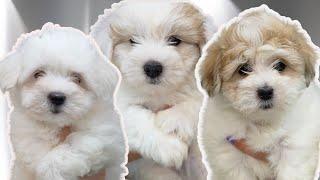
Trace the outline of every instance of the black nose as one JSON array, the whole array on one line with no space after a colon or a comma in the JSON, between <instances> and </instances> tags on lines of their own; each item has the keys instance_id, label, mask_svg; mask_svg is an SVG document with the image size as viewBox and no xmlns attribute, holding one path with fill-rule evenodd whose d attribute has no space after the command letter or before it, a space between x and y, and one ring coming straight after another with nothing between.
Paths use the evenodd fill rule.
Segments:
<instances>
[{"instance_id":1,"label":"black nose","mask_svg":"<svg viewBox=\"0 0 320 180\"><path fill-rule=\"evenodd\" d=\"M274 91L272 87L268 86L264 86L260 88L258 88L257 93L258 97L262 100L269 100L273 98L273 93L274 95L273 91Z\"/></svg>"},{"instance_id":2,"label":"black nose","mask_svg":"<svg viewBox=\"0 0 320 180\"><path fill-rule=\"evenodd\" d=\"M54 105L58 106L63 105L66 99L66 97L64 93L60 92L51 92L50 94L49 92L48 98L50 102Z\"/></svg>"},{"instance_id":3,"label":"black nose","mask_svg":"<svg viewBox=\"0 0 320 180\"><path fill-rule=\"evenodd\" d=\"M144 66L144 71L147 76L151 78L155 78L161 75L162 71L163 71L163 67L159 62L155 61L148 61Z\"/></svg>"}]
</instances>

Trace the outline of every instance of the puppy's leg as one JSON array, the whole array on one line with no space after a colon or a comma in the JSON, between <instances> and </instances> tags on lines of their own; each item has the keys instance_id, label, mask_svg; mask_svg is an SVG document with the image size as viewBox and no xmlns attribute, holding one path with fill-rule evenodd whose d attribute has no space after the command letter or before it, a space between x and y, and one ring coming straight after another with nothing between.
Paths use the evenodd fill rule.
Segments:
<instances>
[{"instance_id":1,"label":"puppy's leg","mask_svg":"<svg viewBox=\"0 0 320 180\"><path fill-rule=\"evenodd\" d=\"M184 163L181 173L183 175L183 179L186 180L206 180L207 178L207 171L202 161L202 157L196 138L189 147L189 153L187 158L185 162Z\"/></svg>"},{"instance_id":2,"label":"puppy's leg","mask_svg":"<svg viewBox=\"0 0 320 180\"><path fill-rule=\"evenodd\" d=\"M79 152L73 147L69 144L63 144L58 146L47 154L40 162L37 167L36 171L38 180L77 180L79 176L84 176L90 172L90 166L87 161L85 153Z\"/></svg>"},{"instance_id":3,"label":"puppy's leg","mask_svg":"<svg viewBox=\"0 0 320 180\"><path fill-rule=\"evenodd\" d=\"M201 104L201 101L195 100L191 100L172 106L174 107L158 112L156 115L156 126L160 128L163 132L165 132L169 134L176 133L181 139L189 144L194 138L196 133L197 125L199 117L199 113Z\"/></svg>"},{"instance_id":4,"label":"puppy's leg","mask_svg":"<svg viewBox=\"0 0 320 180\"><path fill-rule=\"evenodd\" d=\"M129 146L131 151L136 151L140 153L143 157L150 158L162 165L169 167L174 167L178 169L180 168L184 160L186 159L188 151L188 145L175 135L171 135L161 132L159 128L155 127L155 113L141 106L135 105L125 107L121 108L122 115L125 122L126 130Z\"/></svg>"},{"instance_id":5,"label":"puppy's leg","mask_svg":"<svg viewBox=\"0 0 320 180\"><path fill-rule=\"evenodd\" d=\"M318 158L318 151L317 147L311 147L307 148L293 149L288 149L284 151L281 155L281 159L277 167L278 169L277 180L311 180L315 178L316 168L317 170Z\"/></svg>"},{"instance_id":6,"label":"puppy's leg","mask_svg":"<svg viewBox=\"0 0 320 180\"><path fill-rule=\"evenodd\" d=\"M246 167L245 155L240 152L230 145L228 144L219 144L215 146L213 147L215 147L213 151L211 151L209 164L212 169L213 176L212 180L257 180L257 178L253 171Z\"/></svg>"},{"instance_id":7,"label":"puppy's leg","mask_svg":"<svg viewBox=\"0 0 320 180\"><path fill-rule=\"evenodd\" d=\"M34 180L34 178L35 178L33 173L25 167L22 164L22 163L16 160L14 163L13 170L12 168L11 180Z\"/></svg>"},{"instance_id":8,"label":"puppy's leg","mask_svg":"<svg viewBox=\"0 0 320 180\"><path fill-rule=\"evenodd\" d=\"M125 175L123 170L120 166L122 165L118 165L118 166L109 167L106 169L106 173L105 180L124 180L125 178L124 179Z\"/></svg>"},{"instance_id":9,"label":"puppy's leg","mask_svg":"<svg viewBox=\"0 0 320 180\"><path fill-rule=\"evenodd\" d=\"M128 179L131 180L182 180L182 179L179 174L175 171L169 168L164 167L158 164L151 160L145 159L139 159L128 164L129 174Z\"/></svg>"},{"instance_id":10,"label":"puppy's leg","mask_svg":"<svg viewBox=\"0 0 320 180\"><path fill-rule=\"evenodd\" d=\"M79 130L72 133L68 136L64 143L56 147L47 154L39 163L37 169L37 178L43 180L76 180L80 177L86 175L90 172L97 172L101 169L107 166L111 166L123 161L120 159L124 158L125 150L122 146L124 140L120 138L123 134L119 130L119 126L114 125L112 121L108 122L104 121L105 117L100 115L102 114L98 112L96 119L87 120L88 124L83 125L84 129ZM121 144L118 146L114 145ZM110 118L110 113L108 115Z\"/></svg>"},{"instance_id":11,"label":"puppy's leg","mask_svg":"<svg viewBox=\"0 0 320 180\"><path fill-rule=\"evenodd\" d=\"M253 173L248 171L248 169L236 168L235 169L227 173L219 174L220 173L213 174L213 175L210 180L258 180L258 178L253 175Z\"/></svg>"}]
</instances>

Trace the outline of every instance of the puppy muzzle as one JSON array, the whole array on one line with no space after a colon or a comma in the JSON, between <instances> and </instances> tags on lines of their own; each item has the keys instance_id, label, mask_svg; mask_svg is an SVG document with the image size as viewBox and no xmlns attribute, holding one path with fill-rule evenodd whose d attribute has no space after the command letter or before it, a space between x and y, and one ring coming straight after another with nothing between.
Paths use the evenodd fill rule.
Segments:
<instances>
[{"instance_id":1,"label":"puppy muzzle","mask_svg":"<svg viewBox=\"0 0 320 180\"><path fill-rule=\"evenodd\" d=\"M51 112L55 114L59 113L61 108L60 107L65 104L66 98L65 94L61 92L52 92L48 94L48 99L51 105L52 105Z\"/></svg>"}]
</instances>

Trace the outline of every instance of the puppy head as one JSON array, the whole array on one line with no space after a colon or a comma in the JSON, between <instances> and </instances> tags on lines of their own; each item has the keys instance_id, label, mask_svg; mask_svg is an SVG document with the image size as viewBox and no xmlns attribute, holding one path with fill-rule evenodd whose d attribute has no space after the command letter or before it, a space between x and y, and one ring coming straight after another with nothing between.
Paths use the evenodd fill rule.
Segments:
<instances>
[{"instance_id":1,"label":"puppy head","mask_svg":"<svg viewBox=\"0 0 320 180\"><path fill-rule=\"evenodd\" d=\"M302 31L300 24L287 18L282 17L264 6L243 13L239 18L234 20L227 26L223 28L208 47L201 67L200 74L203 88L207 91L209 96L213 96L217 93L221 93L230 101L234 108L247 115L275 111L283 110L296 99L301 91L308 86L315 76L315 66L317 55L315 50L309 39Z\"/></svg>"},{"instance_id":2,"label":"puppy head","mask_svg":"<svg viewBox=\"0 0 320 180\"><path fill-rule=\"evenodd\" d=\"M52 123L66 124L86 116L88 112L92 110L97 102L101 99L112 101L113 91L117 82L117 74L115 70L111 65L107 63L105 58L94 43L81 32L71 28L64 28L50 24L46 24L41 31L36 31L25 36L20 39L12 52L4 59L0 63L0 86L3 91L9 91L12 103L15 108L20 108L29 115L38 120L45 121Z\"/></svg>"},{"instance_id":3,"label":"puppy head","mask_svg":"<svg viewBox=\"0 0 320 180\"><path fill-rule=\"evenodd\" d=\"M110 15L110 26L112 42L112 61L121 71L124 83L137 88L144 87L143 89L149 91L162 91L179 87L181 84L186 82L193 74L194 67L200 55L200 48L205 42L204 22L205 18L193 5L185 2L152 0L148 0L138 1L132 0L124 3Z\"/></svg>"}]
</instances>

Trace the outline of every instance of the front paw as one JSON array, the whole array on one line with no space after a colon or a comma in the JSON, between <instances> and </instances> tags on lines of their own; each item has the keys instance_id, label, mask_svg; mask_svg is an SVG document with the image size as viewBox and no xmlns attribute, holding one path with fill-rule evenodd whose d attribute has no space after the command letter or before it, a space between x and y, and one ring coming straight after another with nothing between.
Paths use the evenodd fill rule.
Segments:
<instances>
[{"instance_id":1,"label":"front paw","mask_svg":"<svg viewBox=\"0 0 320 180\"><path fill-rule=\"evenodd\" d=\"M81 159L83 159L79 153L79 155L72 153L69 151L64 151L60 149L48 153L42 160L41 160L36 169L36 172L37 180L78 180L80 176L81 177L87 174L90 170L90 169L86 162Z\"/></svg>"},{"instance_id":2,"label":"front paw","mask_svg":"<svg viewBox=\"0 0 320 180\"><path fill-rule=\"evenodd\" d=\"M68 178L64 175L62 173L60 169L55 167L56 166L49 165L51 164L46 164L42 163L41 165L37 167L36 174L36 180L69 180L67 179L78 180L74 177Z\"/></svg>"},{"instance_id":3,"label":"front paw","mask_svg":"<svg viewBox=\"0 0 320 180\"><path fill-rule=\"evenodd\" d=\"M57 162L51 161L44 161L39 164L36 170L36 174L37 180L77 180L77 178L70 175L65 174L64 170L62 170Z\"/></svg>"},{"instance_id":4,"label":"front paw","mask_svg":"<svg viewBox=\"0 0 320 180\"><path fill-rule=\"evenodd\" d=\"M158 144L158 148L154 151L152 153L153 159L160 164L161 164L167 167L173 167L177 169L180 169L182 165L188 154L188 145L183 142L177 138L168 138L165 143Z\"/></svg>"},{"instance_id":5,"label":"front paw","mask_svg":"<svg viewBox=\"0 0 320 180\"><path fill-rule=\"evenodd\" d=\"M185 117L178 112L174 113L170 112L170 109L162 111L161 111L157 113L155 122L155 126L158 128L163 132L167 134L172 134L177 136L183 141L188 143L192 138L194 134L195 124L187 118L193 118L191 117Z\"/></svg>"}]
</instances>

